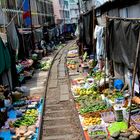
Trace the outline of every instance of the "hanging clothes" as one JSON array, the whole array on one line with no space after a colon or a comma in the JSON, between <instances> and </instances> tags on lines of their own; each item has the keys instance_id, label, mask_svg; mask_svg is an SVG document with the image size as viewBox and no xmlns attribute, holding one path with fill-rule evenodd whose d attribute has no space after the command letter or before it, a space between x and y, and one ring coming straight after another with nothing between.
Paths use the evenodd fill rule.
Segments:
<instances>
[{"instance_id":1,"label":"hanging clothes","mask_svg":"<svg viewBox=\"0 0 140 140\"><path fill-rule=\"evenodd\" d=\"M102 55L103 57L104 53L104 48L103 35L104 30L103 27L96 25L94 33L94 38L97 39L96 44L96 50L97 60L99 60Z\"/></svg>"},{"instance_id":2,"label":"hanging clothes","mask_svg":"<svg viewBox=\"0 0 140 140\"><path fill-rule=\"evenodd\" d=\"M5 46L1 38L0 39L0 65L1 63L0 68L0 74L4 71L9 69L11 66L11 60L8 48L6 47Z\"/></svg>"}]
</instances>

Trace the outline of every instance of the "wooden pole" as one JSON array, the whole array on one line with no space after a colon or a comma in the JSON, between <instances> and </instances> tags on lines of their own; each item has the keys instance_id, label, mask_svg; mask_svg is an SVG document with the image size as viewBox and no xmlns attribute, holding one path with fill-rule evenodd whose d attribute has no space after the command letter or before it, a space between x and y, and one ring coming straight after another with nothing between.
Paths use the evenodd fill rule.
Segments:
<instances>
[{"instance_id":1,"label":"wooden pole","mask_svg":"<svg viewBox=\"0 0 140 140\"><path fill-rule=\"evenodd\" d=\"M107 31L108 31L108 19L106 15L106 27L105 27L105 46L104 46L105 60L104 60L105 70L104 70L105 76L104 76L104 86L106 86L106 69L107 69L107 66L106 66L106 57L108 56L106 55L106 48L107 48ZM107 14L106 14L107 15Z\"/></svg>"},{"instance_id":2,"label":"wooden pole","mask_svg":"<svg viewBox=\"0 0 140 140\"><path fill-rule=\"evenodd\" d=\"M140 32L139 30L139 35L138 40L136 53L135 62L133 70L133 75L132 88L131 94L130 107L129 114L128 123L128 127L130 127L131 111L132 103L132 99L134 95L134 89L135 81L137 70L137 66L139 53L140 47Z\"/></svg>"}]
</instances>

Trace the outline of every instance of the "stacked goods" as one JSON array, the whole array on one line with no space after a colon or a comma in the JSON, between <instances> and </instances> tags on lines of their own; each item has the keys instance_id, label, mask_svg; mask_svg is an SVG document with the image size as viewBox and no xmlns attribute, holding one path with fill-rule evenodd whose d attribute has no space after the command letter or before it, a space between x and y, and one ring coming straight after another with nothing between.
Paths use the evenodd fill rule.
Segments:
<instances>
[{"instance_id":1,"label":"stacked goods","mask_svg":"<svg viewBox=\"0 0 140 140\"><path fill-rule=\"evenodd\" d=\"M70 49L67 55L68 58L71 58L78 57L78 51L75 49L71 50Z\"/></svg>"},{"instance_id":2,"label":"stacked goods","mask_svg":"<svg viewBox=\"0 0 140 140\"><path fill-rule=\"evenodd\" d=\"M68 69L73 70L75 70L77 66L76 67L77 62L74 60L69 60L68 59L67 64Z\"/></svg>"}]
</instances>

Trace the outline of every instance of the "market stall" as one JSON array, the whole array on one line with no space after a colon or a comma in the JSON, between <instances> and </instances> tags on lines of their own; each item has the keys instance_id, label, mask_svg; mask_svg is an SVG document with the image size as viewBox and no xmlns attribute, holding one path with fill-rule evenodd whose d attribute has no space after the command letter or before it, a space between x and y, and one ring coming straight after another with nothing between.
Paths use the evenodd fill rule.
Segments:
<instances>
[{"instance_id":1,"label":"market stall","mask_svg":"<svg viewBox=\"0 0 140 140\"><path fill-rule=\"evenodd\" d=\"M102 70L93 63L95 63L92 59L87 56L83 56L82 61L78 61L78 66L81 66L86 64L87 62L87 66L83 71L83 67L79 67L79 76L75 77L77 78L71 77L71 91L75 101L75 104L79 117L85 136L86 140L93 140L97 139L104 140L108 139L113 140L125 139L126 140L136 140L140 139L140 133L139 120L138 118L140 117L139 110L139 103L140 98L138 97L133 98L132 103L132 111L130 111L131 106L131 99L129 90L126 88L124 89L125 85L123 81L122 80L110 77L105 73L104 69L104 65ZM73 54L73 58L76 58L75 51L76 53L75 49L71 49L68 53L68 62L70 61L69 54L69 53ZM131 112L130 125L131 126L128 126L129 122L129 115ZM89 61L91 65L91 61L93 66L89 65ZM78 55L78 50L77 53Z\"/></svg>"},{"instance_id":2,"label":"market stall","mask_svg":"<svg viewBox=\"0 0 140 140\"><path fill-rule=\"evenodd\" d=\"M29 96L24 93L18 91L12 92L10 92L7 88L7 87L1 85L0 88L0 103L1 101L0 108L0 128L1 126L0 133L0 138L6 140L19 140L17 139L23 140L28 139L32 139L34 140L39 139L39 134L41 122L44 99L42 97L36 96Z\"/></svg>"}]
</instances>

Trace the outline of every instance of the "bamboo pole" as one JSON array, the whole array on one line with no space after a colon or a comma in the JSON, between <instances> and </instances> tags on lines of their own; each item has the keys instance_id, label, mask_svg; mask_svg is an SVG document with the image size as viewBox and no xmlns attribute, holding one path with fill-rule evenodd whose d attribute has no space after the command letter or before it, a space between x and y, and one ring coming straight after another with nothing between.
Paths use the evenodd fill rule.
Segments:
<instances>
[{"instance_id":1,"label":"bamboo pole","mask_svg":"<svg viewBox=\"0 0 140 140\"><path fill-rule=\"evenodd\" d=\"M139 54L140 46L140 30L139 32L139 36L138 40L136 53L135 62L133 70L133 75L132 88L131 94L130 107L129 114L128 123L128 127L130 127L131 111L132 103L132 99L134 95L134 88L136 75L137 69L138 58Z\"/></svg>"}]
</instances>

